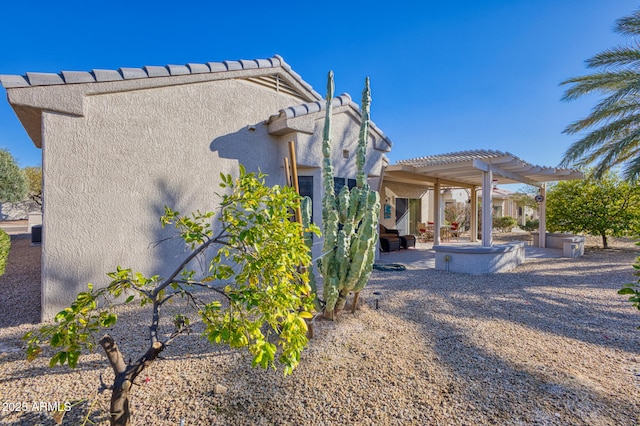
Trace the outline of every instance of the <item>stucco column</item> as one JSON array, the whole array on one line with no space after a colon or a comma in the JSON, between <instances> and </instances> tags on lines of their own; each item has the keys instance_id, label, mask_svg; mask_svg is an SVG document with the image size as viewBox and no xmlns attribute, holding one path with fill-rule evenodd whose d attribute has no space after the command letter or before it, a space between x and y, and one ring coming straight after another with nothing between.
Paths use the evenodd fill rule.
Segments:
<instances>
[{"instance_id":1,"label":"stucco column","mask_svg":"<svg viewBox=\"0 0 640 426\"><path fill-rule=\"evenodd\" d=\"M477 239L478 227L478 198L477 194L476 187L472 187L470 194L470 202L471 200L470 208L471 212L470 229L470 242L477 242L478 238Z\"/></svg>"},{"instance_id":2,"label":"stucco column","mask_svg":"<svg viewBox=\"0 0 640 426\"><path fill-rule=\"evenodd\" d=\"M546 248L546 183L543 183L540 189L540 195L542 196L542 200L539 204L539 248Z\"/></svg>"},{"instance_id":3,"label":"stucco column","mask_svg":"<svg viewBox=\"0 0 640 426\"><path fill-rule=\"evenodd\" d=\"M490 167L488 171L483 172L482 199L482 247L492 247L492 172Z\"/></svg>"},{"instance_id":4,"label":"stucco column","mask_svg":"<svg viewBox=\"0 0 640 426\"><path fill-rule=\"evenodd\" d=\"M440 244L440 231L441 223L440 206L441 202L440 187L440 182L437 178L434 187L434 204L433 208L434 216L434 246Z\"/></svg>"}]
</instances>

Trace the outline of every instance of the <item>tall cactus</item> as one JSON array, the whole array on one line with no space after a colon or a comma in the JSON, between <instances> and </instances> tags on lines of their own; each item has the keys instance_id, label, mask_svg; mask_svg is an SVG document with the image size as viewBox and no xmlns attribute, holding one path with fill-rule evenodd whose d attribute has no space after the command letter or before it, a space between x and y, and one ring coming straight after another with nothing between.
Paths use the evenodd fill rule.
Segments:
<instances>
[{"instance_id":1,"label":"tall cactus","mask_svg":"<svg viewBox=\"0 0 640 426\"><path fill-rule=\"evenodd\" d=\"M334 312L343 310L348 294L354 292L354 310L359 292L368 282L373 266L378 235L378 222L380 206L378 193L369 188L364 170L368 137L370 96L369 79L366 79L362 100L362 115L356 160L357 170L356 187L350 190L347 186L343 187L336 197L334 187L334 179L331 161L331 132L332 102L334 90L333 73L329 72L328 78L325 119L323 135L323 183L324 187L323 212L324 256L318 264L324 280L325 317L332 319Z\"/></svg>"}]
</instances>

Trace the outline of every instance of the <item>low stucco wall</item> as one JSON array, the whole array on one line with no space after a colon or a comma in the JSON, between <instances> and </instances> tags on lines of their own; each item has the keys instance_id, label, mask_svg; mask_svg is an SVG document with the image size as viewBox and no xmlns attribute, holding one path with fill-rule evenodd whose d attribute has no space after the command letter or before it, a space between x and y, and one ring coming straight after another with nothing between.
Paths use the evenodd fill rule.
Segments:
<instances>
[{"instance_id":1,"label":"low stucco wall","mask_svg":"<svg viewBox=\"0 0 640 426\"><path fill-rule=\"evenodd\" d=\"M493 273L510 271L519 265L525 262L525 242L513 242L503 245L497 245L490 247L483 247L475 245L457 246L446 246L442 245L434 246L435 256L435 269L461 273L478 274Z\"/></svg>"},{"instance_id":2,"label":"low stucco wall","mask_svg":"<svg viewBox=\"0 0 640 426\"><path fill-rule=\"evenodd\" d=\"M545 244L546 248L554 248L563 250L563 257L569 257L573 258L582 256L584 253L584 247L585 237L583 236L566 233L545 233ZM532 232L533 240L533 246L539 246L539 232Z\"/></svg>"}]
</instances>

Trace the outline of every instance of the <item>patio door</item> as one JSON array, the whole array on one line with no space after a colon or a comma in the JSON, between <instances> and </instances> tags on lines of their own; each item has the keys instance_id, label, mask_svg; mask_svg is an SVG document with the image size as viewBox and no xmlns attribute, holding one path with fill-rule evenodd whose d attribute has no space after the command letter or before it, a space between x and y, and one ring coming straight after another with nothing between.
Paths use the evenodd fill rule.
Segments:
<instances>
[{"instance_id":1,"label":"patio door","mask_svg":"<svg viewBox=\"0 0 640 426\"><path fill-rule=\"evenodd\" d=\"M404 235L408 234L409 226L409 199L405 198L396 198L396 224L395 228L400 232L400 235Z\"/></svg>"},{"instance_id":2,"label":"patio door","mask_svg":"<svg viewBox=\"0 0 640 426\"><path fill-rule=\"evenodd\" d=\"M396 225L395 229L399 230L401 235L406 235L408 234L417 235L417 222L419 222L421 217L421 199L396 198Z\"/></svg>"}]
</instances>

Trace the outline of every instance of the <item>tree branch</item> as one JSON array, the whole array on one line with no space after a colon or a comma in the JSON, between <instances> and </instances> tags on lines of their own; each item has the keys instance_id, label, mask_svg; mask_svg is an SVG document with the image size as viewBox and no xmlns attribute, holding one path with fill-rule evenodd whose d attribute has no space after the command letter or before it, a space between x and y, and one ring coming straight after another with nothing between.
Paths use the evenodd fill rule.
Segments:
<instances>
[{"instance_id":1,"label":"tree branch","mask_svg":"<svg viewBox=\"0 0 640 426\"><path fill-rule=\"evenodd\" d=\"M195 258L207 249L211 245L215 243L226 245L230 245L227 242L221 239L230 236L225 234L225 230L223 230L216 236L208 240L195 249L174 271L171 275L160 284L153 290L152 295L154 300L158 293L167 287L172 283L176 282L175 278L179 275L184 268Z\"/></svg>"},{"instance_id":2,"label":"tree branch","mask_svg":"<svg viewBox=\"0 0 640 426\"><path fill-rule=\"evenodd\" d=\"M149 348L145 354L141 357L134 363L127 368L126 374L129 379L132 384L138 375L152 362L157 358L160 353L164 350L165 346L162 342L156 341Z\"/></svg>"},{"instance_id":3,"label":"tree branch","mask_svg":"<svg viewBox=\"0 0 640 426\"><path fill-rule=\"evenodd\" d=\"M126 366L124 359L115 342L111 336L107 334L100 339L99 343L103 348L106 354L108 360L116 375L125 372L127 367Z\"/></svg>"}]
</instances>

